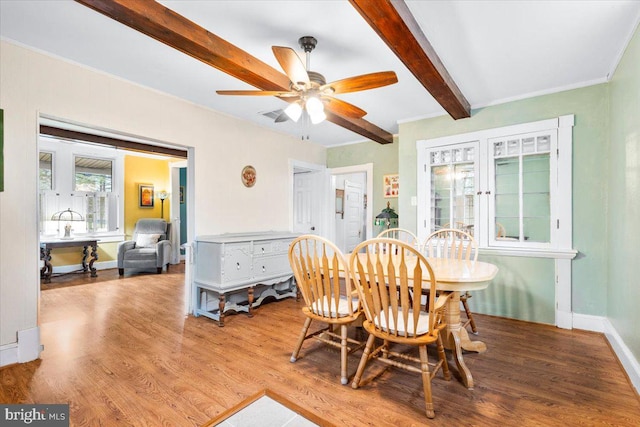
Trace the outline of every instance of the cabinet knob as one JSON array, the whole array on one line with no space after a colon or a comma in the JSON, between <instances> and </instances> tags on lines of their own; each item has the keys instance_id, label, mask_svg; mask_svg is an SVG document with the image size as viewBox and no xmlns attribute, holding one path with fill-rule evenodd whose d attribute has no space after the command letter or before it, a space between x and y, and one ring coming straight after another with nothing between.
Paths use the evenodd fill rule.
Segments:
<instances>
[{"instance_id":1,"label":"cabinet knob","mask_svg":"<svg viewBox=\"0 0 640 427\"><path fill-rule=\"evenodd\" d=\"M262 272L265 272L266 270L265 266L262 266Z\"/></svg>"},{"instance_id":2,"label":"cabinet knob","mask_svg":"<svg viewBox=\"0 0 640 427\"><path fill-rule=\"evenodd\" d=\"M240 264L241 263L237 262L237 269L240 270Z\"/></svg>"}]
</instances>

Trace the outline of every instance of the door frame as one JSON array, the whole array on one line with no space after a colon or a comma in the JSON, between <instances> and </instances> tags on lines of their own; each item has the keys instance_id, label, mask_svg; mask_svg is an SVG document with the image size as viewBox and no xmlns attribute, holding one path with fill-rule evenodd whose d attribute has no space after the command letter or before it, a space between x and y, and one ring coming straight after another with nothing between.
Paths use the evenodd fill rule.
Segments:
<instances>
[{"instance_id":1,"label":"door frame","mask_svg":"<svg viewBox=\"0 0 640 427\"><path fill-rule=\"evenodd\" d=\"M368 163L364 164L342 167L330 168L329 171L331 177L348 174L365 172L366 176L366 186L367 206L365 222L366 230L365 240L372 238L373 224L373 174L373 163ZM336 188L335 179L331 179L331 187L328 193L331 201L328 205L329 208L326 213L330 220L329 229L331 232L331 238L335 241L335 229L336 225L334 211L335 213L335 194Z\"/></svg>"}]
</instances>

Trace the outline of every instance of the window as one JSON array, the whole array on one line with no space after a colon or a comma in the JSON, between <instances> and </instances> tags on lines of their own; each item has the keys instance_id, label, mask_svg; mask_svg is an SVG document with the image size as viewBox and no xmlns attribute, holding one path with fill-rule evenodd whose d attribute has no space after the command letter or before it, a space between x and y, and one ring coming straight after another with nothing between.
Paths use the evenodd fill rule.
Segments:
<instances>
[{"instance_id":1,"label":"window","mask_svg":"<svg viewBox=\"0 0 640 427\"><path fill-rule=\"evenodd\" d=\"M571 155L573 116L564 116L556 119L542 121L417 142L418 154L418 209L418 233L421 239L441 228L459 228L473 234L481 249L556 251L571 249Z\"/></svg>"},{"instance_id":2,"label":"window","mask_svg":"<svg viewBox=\"0 0 640 427\"><path fill-rule=\"evenodd\" d=\"M49 152L39 152L39 186L40 190L53 190L53 153Z\"/></svg>"},{"instance_id":3,"label":"window","mask_svg":"<svg viewBox=\"0 0 640 427\"><path fill-rule=\"evenodd\" d=\"M472 232L476 216L474 199L476 182L476 164L475 160L477 149L477 144L460 144L429 150L429 158L430 180L427 191L431 198L430 209L430 230L434 231L444 228L456 228L465 229Z\"/></svg>"},{"instance_id":4,"label":"window","mask_svg":"<svg viewBox=\"0 0 640 427\"><path fill-rule=\"evenodd\" d=\"M550 245L552 228L551 207L552 177L553 173L551 152L557 153L557 132L553 130L489 139L487 145L492 160L489 165L489 185L492 189L493 196L489 198L489 217L493 219L489 225L490 245L494 245L498 242L503 245L514 246L512 242Z\"/></svg>"},{"instance_id":5,"label":"window","mask_svg":"<svg viewBox=\"0 0 640 427\"><path fill-rule=\"evenodd\" d=\"M120 219L123 214L119 196L120 192L116 184L117 170L122 167L122 155L114 148L67 141L61 143L55 139L42 136L40 142L40 228L43 235L58 237L63 233L58 223L50 220L53 214L62 210L70 209L81 214L84 220L73 222L72 234L78 235L100 233L113 234L118 232Z\"/></svg>"},{"instance_id":6,"label":"window","mask_svg":"<svg viewBox=\"0 0 640 427\"><path fill-rule=\"evenodd\" d=\"M112 160L99 159L95 158L79 156L75 156L74 183L75 191L94 192L110 192L112 189Z\"/></svg>"}]
</instances>

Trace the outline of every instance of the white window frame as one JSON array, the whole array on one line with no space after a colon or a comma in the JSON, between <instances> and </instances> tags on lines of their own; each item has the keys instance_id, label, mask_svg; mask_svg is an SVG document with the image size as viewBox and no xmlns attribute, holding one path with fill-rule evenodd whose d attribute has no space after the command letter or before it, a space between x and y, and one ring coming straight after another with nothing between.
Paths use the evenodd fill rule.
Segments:
<instances>
[{"instance_id":1,"label":"white window frame","mask_svg":"<svg viewBox=\"0 0 640 427\"><path fill-rule=\"evenodd\" d=\"M480 252L501 255L542 257L549 258L573 258L577 253L572 247L572 128L574 124L574 115L567 115L551 119L425 140L417 140L417 233L422 242L430 234L430 182L429 151L434 148L473 143L477 143L478 148L476 159L479 171L476 177L476 205L479 212L475 219L474 229ZM550 243L546 244L538 244L527 242L509 242L490 238L492 217L490 210L489 196L495 193L492 170L493 157L490 153L490 140L507 136L540 132L552 132L557 138L550 154L552 172L550 181L551 199Z\"/></svg>"},{"instance_id":2,"label":"white window frame","mask_svg":"<svg viewBox=\"0 0 640 427\"><path fill-rule=\"evenodd\" d=\"M110 147L102 147L82 142L63 141L53 137L39 136L39 150L53 153L53 190L47 190L38 192L46 199L45 204L55 203L57 207L48 209L59 211L69 208L85 214L88 197L98 197L108 193L102 192L93 192L75 191L75 157L82 157L112 161L112 180L109 198L117 200L116 210L110 205L109 214L109 231L98 231L82 233L77 235L100 236L101 241L120 241L124 239L123 231L121 226L124 222L124 205L122 196L124 192L124 182L122 178L124 171L124 155L121 150ZM52 235L44 234L43 237L58 237ZM42 234L52 230L40 230Z\"/></svg>"}]
</instances>

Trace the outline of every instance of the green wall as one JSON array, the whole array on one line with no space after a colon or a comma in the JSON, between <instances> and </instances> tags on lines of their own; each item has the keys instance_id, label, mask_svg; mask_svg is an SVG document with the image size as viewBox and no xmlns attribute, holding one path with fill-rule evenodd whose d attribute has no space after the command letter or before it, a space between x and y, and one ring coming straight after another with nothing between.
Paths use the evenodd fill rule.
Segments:
<instances>
[{"instance_id":1,"label":"green wall","mask_svg":"<svg viewBox=\"0 0 640 427\"><path fill-rule=\"evenodd\" d=\"M448 116L444 116L401 124L399 135L399 170L405 186L400 198L399 214L414 221L409 228L415 229L416 207L410 206L410 197L416 194L416 141L421 140L547 119L569 114L575 114L573 134L573 247L580 252L572 264L572 306L574 312L600 316L607 315L605 307L607 271L606 222L608 135L608 84L601 84L584 88L556 93L473 110L471 118L455 121ZM504 275L519 276L530 270L528 282L530 292L536 293L542 285L552 293L542 300L553 302L554 294L552 284L547 283L547 279L553 276L553 263L549 264L550 271L541 271L535 267L539 261L533 259L525 266L522 259L505 257L497 282L503 279ZM531 319L519 318L553 324L555 318L546 316ZM503 308L510 306L512 302L507 299L498 304ZM524 312L539 312L531 308ZM500 314L491 310L488 314Z\"/></svg>"},{"instance_id":2,"label":"green wall","mask_svg":"<svg viewBox=\"0 0 640 427\"><path fill-rule=\"evenodd\" d=\"M634 355L636 360L640 360L640 335L637 331L640 324L640 311L637 306L640 296L640 288L637 277L637 264L640 257L640 248L638 244L640 233L640 29L638 29L626 50L610 83L610 139L611 143L609 163L609 198L608 202L609 222L608 244L609 250L609 260L608 289L606 301L607 315L613 326Z\"/></svg>"},{"instance_id":3,"label":"green wall","mask_svg":"<svg viewBox=\"0 0 640 427\"><path fill-rule=\"evenodd\" d=\"M383 176L389 174L398 174L398 144L395 137L393 144L381 144L371 141L332 148L327 150L327 167L331 168L373 163L373 195L368 195L368 203L372 206L374 220L376 215L382 211L385 207L388 200L392 208L398 213L398 198L389 198L385 199L383 196ZM404 180L400 176L400 188L399 193L401 194L403 190ZM399 217L400 223L403 224L403 218Z\"/></svg>"}]
</instances>

